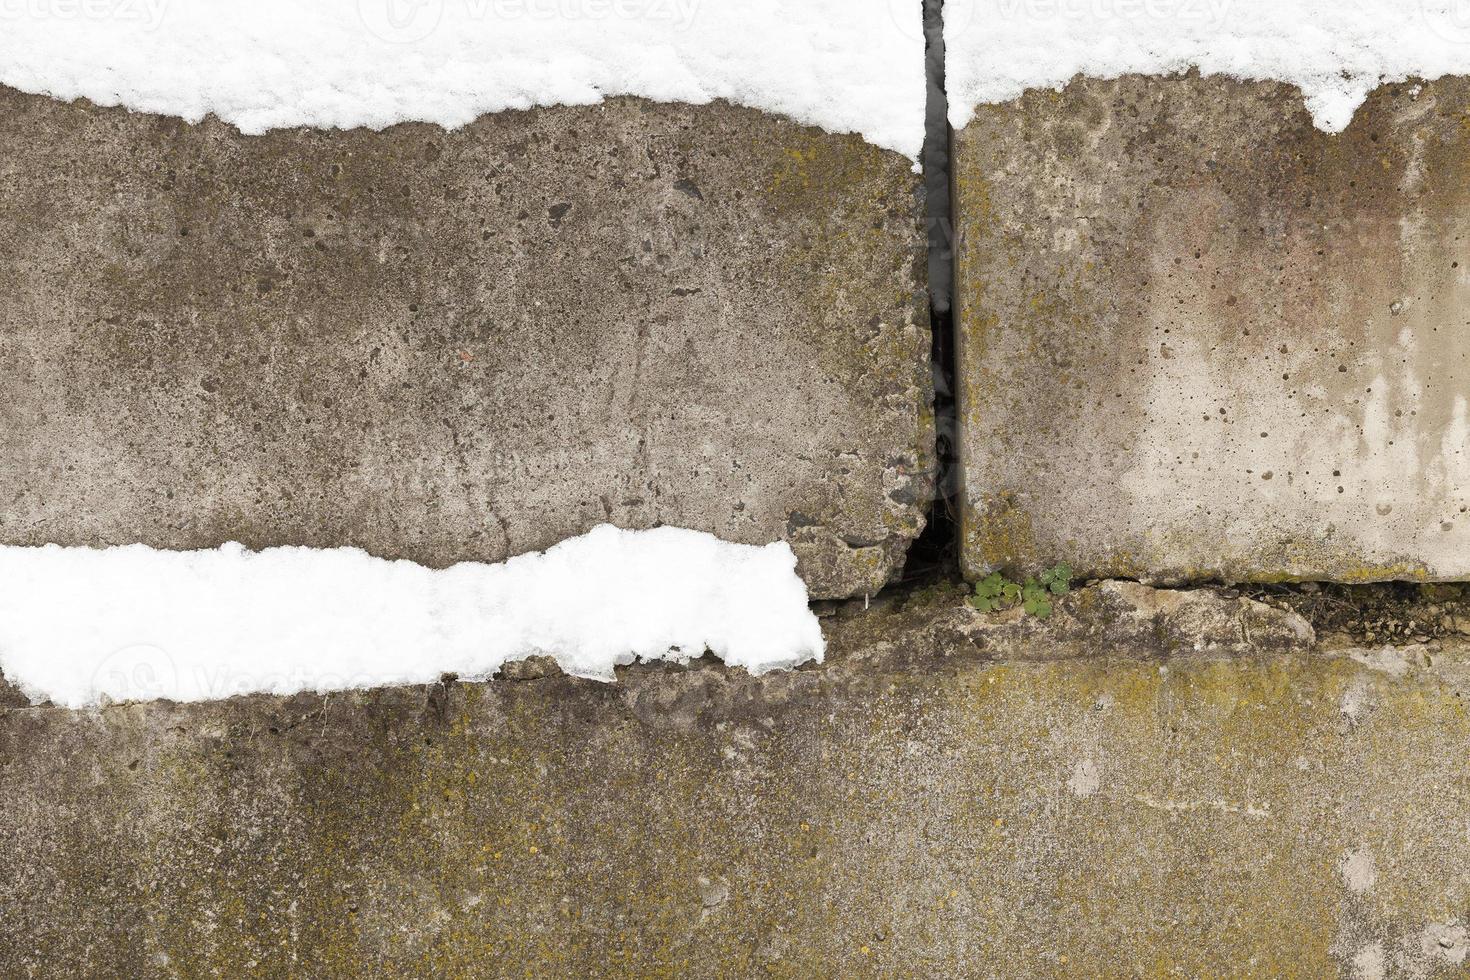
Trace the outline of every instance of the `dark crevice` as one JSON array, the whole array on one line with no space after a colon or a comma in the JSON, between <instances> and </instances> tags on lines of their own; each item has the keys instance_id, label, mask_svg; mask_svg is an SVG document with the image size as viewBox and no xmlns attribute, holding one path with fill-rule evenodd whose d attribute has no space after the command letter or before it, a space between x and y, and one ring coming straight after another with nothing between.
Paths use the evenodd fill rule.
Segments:
<instances>
[{"instance_id":1,"label":"dark crevice","mask_svg":"<svg viewBox=\"0 0 1470 980\"><path fill-rule=\"evenodd\" d=\"M959 528L956 504L957 478L955 460L956 447L955 376L952 309L952 223L949 168L950 138L945 81L942 0L917 0L922 2L926 43L926 134L922 154L925 196L936 437L936 483L923 534L911 545L900 582L904 584L959 578Z\"/></svg>"},{"instance_id":2,"label":"dark crevice","mask_svg":"<svg viewBox=\"0 0 1470 980\"><path fill-rule=\"evenodd\" d=\"M935 494L928 508L925 529L910 547L900 578L880 595L886 601L899 601L937 585L962 583L959 508L956 335L953 306L955 227L952 202L951 163L952 134L948 122L942 0L913 0L922 6L926 51L926 128L921 160L925 193L936 450ZM1352 637L1363 642L1409 642L1470 635L1470 583L1438 584L1391 582L1350 585L1321 581L1282 585L1253 585L1200 581L1172 586L1171 591L1219 588L1301 614L1320 632ZM820 603L825 611L841 603Z\"/></svg>"},{"instance_id":3,"label":"dark crevice","mask_svg":"<svg viewBox=\"0 0 1470 980\"><path fill-rule=\"evenodd\" d=\"M1293 611L1307 619L1320 635L1330 634L1347 637L1363 645L1422 643L1451 638L1470 637L1470 584L1387 582L1357 585L1308 582L1291 584L1237 585L1233 590L1248 598Z\"/></svg>"}]
</instances>

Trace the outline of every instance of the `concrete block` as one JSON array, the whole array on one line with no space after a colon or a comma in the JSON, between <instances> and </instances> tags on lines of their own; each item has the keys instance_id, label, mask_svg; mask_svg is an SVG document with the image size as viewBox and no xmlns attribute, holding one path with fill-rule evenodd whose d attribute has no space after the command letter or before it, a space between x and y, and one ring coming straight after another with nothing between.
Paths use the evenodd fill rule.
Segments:
<instances>
[{"instance_id":1,"label":"concrete block","mask_svg":"<svg viewBox=\"0 0 1470 980\"><path fill-rule=\"evenodd\" d=\"M1063 92L1033 92L1010 104L984 107L955 141L964 559L968 574L1069 560L1080 574L1163 580L1447 580L1470 576L1470 132L1470 82L1462 78L1380 87L1340 136L1315 130L1295 88L1192 75L1073 81Z\"/></svg>"},{"instance_id":2,"label":"concrete block","mask_svg":"<svg viewBox=\"0 0 1470 980\"><path fill-rule=\"evenodd\" d=\"M1305 623L1290 613L1216 593L1157 594L1136 584L1114 583L1068 595L1049 622L986 620L953 595L828 620L831 658L823 667L756 678L709 663L626 669L618 686L571 679L524 664L503 681L278 699L258 696L205 705L141 704L84 712L32 707L0 712L0 968L5 976L866 976L1463 976L1470 947L1470 772L1465 765L1470 651L1462 645L1310 648Z\"/></svg>"},{"instance_id":3,"label":"concrete block","mask_svg":"<svg viewBox=\"0 0 1470 980\"><path fill-rule=\"evenodd\" d=\"M741 107L659 105L634 99L488 116L459 131L407 124L383 132L290 130L249 138L212 119L200 124L0 90L0 542L15 544L149 544L162 547L346 545L438 566L539 550L606 520L627 527L683 525L747 544L789 539L816 597L874 593L898 571L931 497L932 416L920 179L901 155Z\"/></svg>"}]
</instances>

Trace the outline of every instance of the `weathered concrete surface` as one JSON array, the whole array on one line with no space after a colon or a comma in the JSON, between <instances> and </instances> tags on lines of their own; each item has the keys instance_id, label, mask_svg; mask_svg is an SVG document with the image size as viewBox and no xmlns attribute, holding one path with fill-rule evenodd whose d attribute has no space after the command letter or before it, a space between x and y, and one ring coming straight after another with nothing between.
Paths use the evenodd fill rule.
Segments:
<instances>
[{"instance_id":1,"label":"weathered concrete surface","mask_svg":"<svg viewBox=\"0 0 1470 980\"><path fill-rule=\"evenodd\" d=\"M1219 594L1156 595L1141 586L1113 585L1068 596L1051 622L985 620L949 593L827 621L833 657L826 667L754 679L701 662L686 670L632 668L612 687L527 669L490 684L192 706L132 705L85 713L31 707L0 713L0 974L7 976L1167 976L1443 977L1465 974L1470 913L1470 649L1440 644L1370 651L1311 646L1310 628L1294 615Z\"/></svg>"},{"instance_id":2,"label":"weathered concrete surface","mask_svg":"<svg viewBox=\"0 0 1470 980\"><path fill-rule=\"evenodd\" d=\"M410 124L379 133L294 130L247 138L232 129L0 91L0 542L145 543L173 548L244 544L352 545L437 566L540 549L606 520L628 527L680 524L746 543L790 539L816 596L875 592L899 567L931 497L932 418L920 179L900 155L740 107L659 105L631 99L486 117L458 132Z\"/></svg>"},{"instance_id":3,"label":"weathered concrete surface","mask_svg":"<svg viewBox=\"0 0 1470 980\"><path fill-rule=\"evenodd\" d=\"M1036 92L1008 105L985 107L956 139L955 188L960 237L957 279L966 571L1070 560L1082 573L1162 580L1445 580L1470 575L1470 81L1458 79L1378 89L1341 136L1315 130L1294 88L1210 77L1134 78L1108 82L1078 80L1061 92Z\"/></svg>"}]
</instances>

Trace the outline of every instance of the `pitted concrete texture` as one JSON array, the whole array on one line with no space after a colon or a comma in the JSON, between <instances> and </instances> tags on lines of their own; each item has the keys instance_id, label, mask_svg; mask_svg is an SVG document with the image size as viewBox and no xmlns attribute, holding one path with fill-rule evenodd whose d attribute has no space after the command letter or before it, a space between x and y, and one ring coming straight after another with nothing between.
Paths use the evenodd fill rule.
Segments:
<instances>
[{"instance_id":1,"label":"pitted concrete texture","mask_svg":"<svg viewBox=\"0 0 1470 980\"><path fill-rule=\"evenodd\" d=\"M570 679L529 664L492 683L182 706L157 703L84 712L25 707L0 714L0 968L4 976L1239 976L1452 977L1470 968L1470 767L1470 649L1441 645L1365 650L1318 644L1297 616L1221 593L1156 594L1138 585L1109 585L1067 596L1051 621L981 618L952 591L827 620L833 655L825 667L756 679L709 664L625 670L616 686Z\"/></svg>"},{"instance_id":2,"label":"pitted concrete texture","mask_svg":"<svg viewBox=\"0 0 1470 980\"><path fill-rule=\"evenodd\" d=\"M1154 580L1452 580L1470 572L1470 79L1384 86L1375 92L1340 136L1316 130L1293 87L1190 76L1089 80L982 109L956 140L955 187L960 239L957 280L966 572L1070 561L1082 573Z\"/></svg>"},{"instance_id":3,"label":"pitted concrete texture","mask_svg":"<svg viewBox=\"0 0 1470 980\"><path fill-rule=\"evenodd\" d=\"M150 544L163 547L345 545L437 566L539 550L606 520L626 527L682 525L750 544L789 539L815 596L874 593L898 571L930 499L933 433L920 179L906 159L862 142L724 104L696 107L617 99L595 106L498 113L457 131L407 124L381 133L295 130L248 138L214 120L199 124L0 91L0 541L13 544Z\"/></svg>"}]
</instances>

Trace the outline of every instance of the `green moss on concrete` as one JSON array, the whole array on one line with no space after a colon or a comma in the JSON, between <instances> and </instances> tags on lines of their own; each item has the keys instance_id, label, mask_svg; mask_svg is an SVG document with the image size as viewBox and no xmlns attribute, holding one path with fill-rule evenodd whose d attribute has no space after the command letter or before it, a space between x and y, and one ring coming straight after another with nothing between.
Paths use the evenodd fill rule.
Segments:
<instances>
[{"instance_id":1,"label":"green moss on concrete","mask_svg":"<svg viewBox=\"0 0 1470 980\"><path fill-rule=\"evenodd\" d=\"M278 975L898 976L1004 974L1331 976L1373 941L1421 976L1453 976L1457 948L1421 943L1427 930L1465 922L1470 896L1463 816L1470 808L1469 653L1456 647L1326 653L1259 645L1236 657L1167 656L1169 630L1148 619L1188 599L1131 587L1070 595L1049 624L980 618L952 587L828 619L829 665L756 679L714 666L628 669L617 687L552 675L482 684L187 706L126 706L89 714L28 708L0 714L0 973L143 976ZM1184 648L1240 639L1242 607L1225 598L1200 598L1186 618L1200 631ZM1373 881L1348 880L1345 855L1372 854ZM1063 650L1082 638L1100 656L1080 660Z\"/></svg>"}]
</instances>

